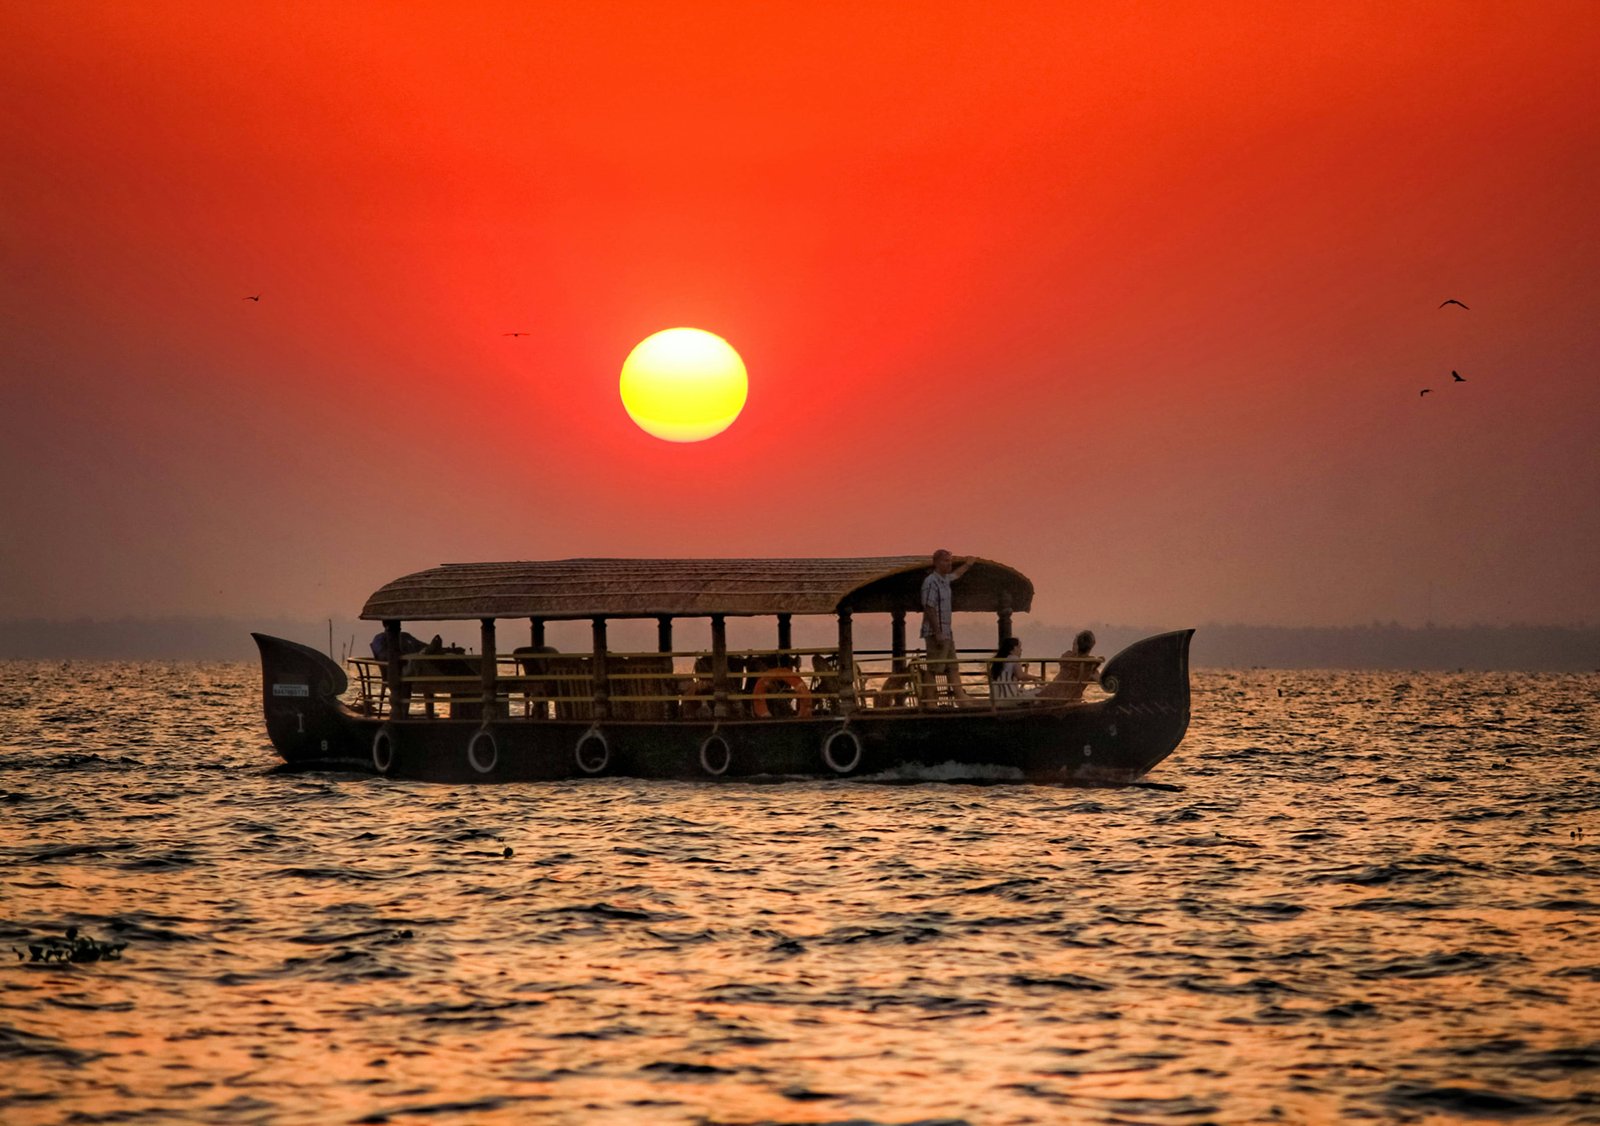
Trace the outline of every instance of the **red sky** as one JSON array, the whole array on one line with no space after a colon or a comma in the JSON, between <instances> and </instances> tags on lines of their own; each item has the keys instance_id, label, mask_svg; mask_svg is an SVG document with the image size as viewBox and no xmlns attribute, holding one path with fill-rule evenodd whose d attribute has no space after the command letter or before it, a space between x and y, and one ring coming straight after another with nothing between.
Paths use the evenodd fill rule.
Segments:
<instances>
[{"instance_id":1,"label":"red sky","mask_svg":"<svg viewBox=\"0 0 1600 1126\"><path fill-rule=\"evenodd\" d=\"M0 178L0 617L189 614L347 616L383 581L439 562L586 555L852 555L954 548L1016 564L1037 582L1037 618L1179 627L1211 621L1288 624L1600 621L1600 4L1247 4L40 4L1 0ZM667 445L634 428L617 398L620 363L644 335L681 324L718 332L743 354L750 401L732 430L700 445Z\"/></svg>"}]
</instances>

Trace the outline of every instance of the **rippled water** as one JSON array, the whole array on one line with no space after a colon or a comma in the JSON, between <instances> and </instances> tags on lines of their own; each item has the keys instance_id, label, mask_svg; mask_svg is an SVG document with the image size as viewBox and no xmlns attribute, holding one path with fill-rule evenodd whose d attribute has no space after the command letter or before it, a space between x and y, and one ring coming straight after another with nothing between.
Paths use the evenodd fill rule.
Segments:
<instances>
[{"instance_id":1,"label":"rippled water","mask_svg":"<svg viewBox=\"0 0 1600 1126\"><path fill-rule=\"evenodd\" d=\"M1008 785L582 783L448 787L341 776L273 774L251 665L0 664L0 1119L9 1124L60 1122L1209 1122L1496 1119L1600 1123L1600 676L1198 673L1191 735L1146 787L1094 790ZM68 926L126 946L119 959L69 966L15 959Z\"/></svg>"}]
</instances>

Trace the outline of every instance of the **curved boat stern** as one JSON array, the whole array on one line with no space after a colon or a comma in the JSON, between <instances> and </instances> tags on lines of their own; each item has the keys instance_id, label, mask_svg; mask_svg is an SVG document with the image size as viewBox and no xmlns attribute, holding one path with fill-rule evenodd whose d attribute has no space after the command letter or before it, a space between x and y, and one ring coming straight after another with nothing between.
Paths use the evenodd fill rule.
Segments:
<instances>
[{"instance_id":1,"label":"curved boat stern","mask_svg":"<svg viewBox=\"0 0 1600 1126\"><path fill-rule=\"evenodd\" d=\"M1113 656L1101 670L1101 685L1112 697L1104 703L1105 714L1122 730L1128 742L1138 746L1147 759L1142 765L1141 774L1169 756L1185 736L1190 718L1190 682L1189 649L1194 630L1188 629L1153 636L1134 643Z\"/></svg>"},{"instance_id":2,"label":"curved boat stern","mask_svg":"<svg viewBox=\"0 0 1600 1126\"><path fill-rule=\"evenodd\" d=\"M339 698L348 688L347 676L337 663L313 648L292 641L252 632L261 655L263 679L263 707L270 741L287 763L298 764L321 762L344 764L343 745L348 741L346 715L350 711Z\"/></svg>"}]
</instances>

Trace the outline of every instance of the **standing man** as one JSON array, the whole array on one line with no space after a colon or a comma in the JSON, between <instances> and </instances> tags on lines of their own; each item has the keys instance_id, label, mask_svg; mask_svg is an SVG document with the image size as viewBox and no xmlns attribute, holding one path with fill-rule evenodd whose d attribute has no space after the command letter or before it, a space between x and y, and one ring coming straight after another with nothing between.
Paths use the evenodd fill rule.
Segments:
<instances>
[{"instance_id":1,"label":"standing man","mask_svg":"<svg viewBox=\"0 0 1600 1126\"><path fill-rule=\"evenodd\" d=\"M967 694L961 682L952 629L952 583L961 578L974 563L970 556L955 570L951 551L941 548L932 555L933 570L923 581L920 597L923 614L922 633L930 676L935 681L942 668L953 697L964 700Z\"/></svg>"}]
</instances>

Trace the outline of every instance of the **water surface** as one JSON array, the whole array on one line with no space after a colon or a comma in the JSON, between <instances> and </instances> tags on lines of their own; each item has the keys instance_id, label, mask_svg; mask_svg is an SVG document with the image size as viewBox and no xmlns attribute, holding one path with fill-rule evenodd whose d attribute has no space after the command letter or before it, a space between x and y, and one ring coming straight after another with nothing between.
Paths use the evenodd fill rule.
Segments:
<instances>
[{"instance_id":1,"label":"water surface","mask_svg":"<svg viewBox=\"0 0 1600 1126\"><path fill-rule=\"evenodd\" d=\"M259 671L252 666L0 662L0 1122L266 1123L1318 1122L1322 1120L1600 1122L1600 676L1198 672L1190 737L1143 787L1093 790L1019 785L697 784L614 780L470 787L277 772L259 720ZM79 965L31 963L12 954L70 927L127 945L119 959Z\"/></svg>"}]
</instances>

